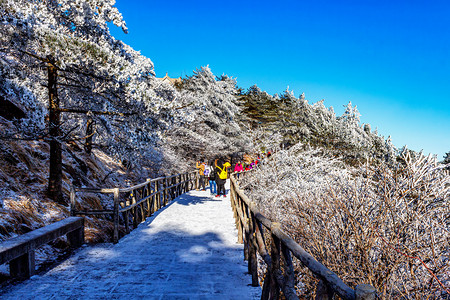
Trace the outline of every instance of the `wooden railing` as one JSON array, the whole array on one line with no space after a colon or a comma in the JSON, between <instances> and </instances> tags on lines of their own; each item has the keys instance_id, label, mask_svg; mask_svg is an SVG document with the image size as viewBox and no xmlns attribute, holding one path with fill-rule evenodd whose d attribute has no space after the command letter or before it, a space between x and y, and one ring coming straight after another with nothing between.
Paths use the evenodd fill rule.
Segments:
<instances>
[{"instance_id":1,"label":"wooden railing","mask_svg":"<svg viewBox=\"0 0 450 300\"><path fill-rule=\"evenodd\" d=\"M234 174L231 178L230 198L238 231L238 241L244 244L244 256L248 263L248 271L252 276L252 286L259 286L257 251L267 266L267 271L264 277L263 287L261 299L278 299L281 290L286 299L298 299L295 288L294 266L292 260L292 254L320 280L316 289L316 299L332 299L333 295L337 294L343 299L371 300L376 298L376 289L368 284L358 284L354 290L347 286L338 276L323 265L308 253L282 230L279 223L273 222L261 214L255 203L248 198L239 187Z\"/></svg>"},{"instance_id":2,"label":"wooden railing","mask_svg":"<svg viewBox=\"0 0 450 300\"><path fill-rule=\"evenodd\" d=\"M81 188L72 186L70 198L71 200L71 215L109 215L112 220L114 225L113 236L113 242L116 243L120 240L119 232L119 226L124 226L126 235L148 217L175 198L184 193L194 188L198 187L198 171L193 171L186 173L152 179L147 179L147 181L131 187L123 188ZM113 208L100 210L82 210L78 209L76 197L77 193L113 194Z\"/></svg>"},{"instance_id":3,"label":"wooden railing","mask_svg":"<svg viewBox=\"0 0 450 300\"><path fill-rule=\"evenodd\" d=\"M0 264L9 263L11 277L22 278L28 278L35 273L35 249L42 245L47 243L61 236L66 235L69 243L71 247L76 248L80 246L84 243L84 219L80 217L70 217L60 221L7 240L0 243Z\"/></svg>"}]
</instances>

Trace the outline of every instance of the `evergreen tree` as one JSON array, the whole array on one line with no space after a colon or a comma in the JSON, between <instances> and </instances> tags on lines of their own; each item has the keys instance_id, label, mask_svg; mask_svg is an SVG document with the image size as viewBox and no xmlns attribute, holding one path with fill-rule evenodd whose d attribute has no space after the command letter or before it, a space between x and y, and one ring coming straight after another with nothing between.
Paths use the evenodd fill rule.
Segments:
<instances>
[{"instance_id":1,"label":"evergreen tree","mask_svg":"<svg viewBox=\"0 0 450 300\"><path fill-rule=\"evenodd\" d=\"M447 152L444 156L443 164L450 164L450 152Z\"/></svg>"},{"instance_id":2,"label":"evergreen tree","mask_svg":"<svg viewBox=\"0 0 450 300\"><path fill-rule=\"evenodd\" d=\"M26 116L20 120L15 121L16 130L4 132L3 138L44 140L50 143L50 173L48 191L49 197L62 203L61 184L61 153L64 141L86 138L88 153L94 143L120 158L156 152L148 150L149 146L158 139L158 128L167 126L171 118L167 116L167 92L161 92L161 87L157 87L152 62L121 42L114 39L110 34L107 23L112 22L126 31L125 24L113 1L104 0L18 1L6 0L0 2L0 95L24 111Z\"/></svg>"},{"instance_id":3,"label":"evergreen tree","mask_svg":"<svg viewBox=\"0 0 450 300\"><path fill-rule=\"evenodd\" d=\"M271 96L260 90L257 86L253 86L242 96L240 104L243 108L242 112L250 123L252 128L260 128L282 135L282 143L286 146L294 145L300 141L311 146L321 148L335 156L343 156L346 162L353 164L364 162L368 160L387 160L392 162L396 156L396 151L390 140L387 140L370 131L370 124L360 125L360 114L355 106L349 102L343 115L337 118L332 108L326 108L322 100L310 105L303 94L298 99L288 89L279 95Z\"/></svg>"},{"instance_id":4,"label":"evergreen tree","mask_svg":"<svg viewBox=\"0 0 450 300\"><path fill-rule=\"evenodd\" d=\"M234 79L225 75L216 78L210 69L208 66L195 70L193 75L183 79L180 85L180 90L176 97L180 107L177 111L176 121L166 134L165 150L169 149L172 154L171 162L179 169L183 159L189 159L212 158L217 155L230 156L245 151L248 139L241 134L242 130L237 121L236 116L240 113L240 109L237 105L238 88ZM185 160L184 164L185 168L189 162Z\"/></svg>"}]
</instances>

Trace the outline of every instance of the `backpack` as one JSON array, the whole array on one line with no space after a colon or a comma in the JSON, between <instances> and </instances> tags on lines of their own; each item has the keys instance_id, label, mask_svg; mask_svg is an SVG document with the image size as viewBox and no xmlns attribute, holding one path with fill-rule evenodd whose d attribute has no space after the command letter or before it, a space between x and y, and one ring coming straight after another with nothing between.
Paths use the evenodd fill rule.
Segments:
<instances>
[{"instance_id":1,"label":"backpack","mask_svg":"<svg viewBox=\"0 0 450 300\"><path fill-rule=\"evenodd\" d=\"M227 171L225 166L223 169L217 166L217 168L222 172L218 173L220 179L227 179Z\"/></svg>"}]
</instances>

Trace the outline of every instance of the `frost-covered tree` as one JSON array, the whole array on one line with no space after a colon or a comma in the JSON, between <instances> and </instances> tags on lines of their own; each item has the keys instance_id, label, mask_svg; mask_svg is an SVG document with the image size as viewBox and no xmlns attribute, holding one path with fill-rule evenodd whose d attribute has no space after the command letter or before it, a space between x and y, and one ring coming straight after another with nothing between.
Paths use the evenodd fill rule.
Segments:
<instances>
[{"instance_id":1,"label":"frost-covered tree","mask_svg":"<svg viewBox=\"0 0 450 300\"><path fill-rule=\"evenodd\" d=\"M450 152L447 152L444 157L443 163L446 164L450 164Z\"/></svg>"},{"instance_id":2,"label":"frost-covered tree","mask_svg":"<svg viewBox=\"0 0 450 300\"><path fill-rule=\"evenodd\" d=\"M113 1L103 0L74 1L70 0L46 1L21 1L5 0L0 2L0 96L12 103L27 115L14 123L17 130L7 132L3 137L22 139L44 139L51 144L50 175L48 192L52 199L61 201L61 151L62 143L70 139L86 139L88 152L92 143L105 147L113 154L119 157L130 156L130 153L155 153L155 151L138 151L148 147L151 143L157 140L159 132L156 128L165 127L170 119L166 112L170 106L164 97L168 93L156 83L152 62L121 42L113 39L106 23L111 22L127 31L125 24ZM163 111L163 117L157 116Z\"/></svg>"},{"instance_id":3,"label":"frost-covered tree","mask_svg":"<svg viewBox=\"0 0 450 300\"><path fill-rule=\"evenodd\" d=\"M239 103L242 108L242 114L245 119L244 120L250 124L251 128L255 128L264 124L276 121L278 119L278 115L275 112L276 104L272 96L265 92L260 90L259 86L253 85L244 93L239 97L240 101Z\"/></svg>"},{"instance_id":4,"label":"frost-covered tree","mask_svg":"<svg viewBox=\"0 0 450 300\"><path fill-rule=\"evenodd\" d=\"M339 119L343 120L348 123L354 125L358 125L360 121L360 117L361 115L357 109L357 107L355 106L353 107L351 102L349 102L346 107L346 109L342 116Z\"/></svg>"},{"instance_id":5,"label":"frost-covered tree","mask_svg":"<svg viewBox=\"0 0 450 300\"><path fill-rule=\"evenodd\" d=\"M288 89L279 95L270 96L253 85L241 98L241 105L243 109L243 113L253 127L261 127L269 131L280 134L283 138L283 144L288 146L293 145L300 141L311 146L320 148L336 157L343 156L348 163L357 164L369 160L395 161L396 151L389 138L386 140L375 132L371 132L368 124L360 125L360 114L355 106L349 102L343 115L337 118L332 107L326 108L323 100L310 105L303 94L298 98Z\"/></svg>"},{"instance_id":6,"label":"frost-covered tree","mask_svg":"<svg viewBox=\"0 0 450 300\"><path fill-rule=\"evenodd\" d=\"M241 135L241 129L237 121L240 108L236 105L238 90L234 79L225 75L216 77L207 66L196 70L193 75L183 79L177 99L180 106L177 110L176 125L166 134L167 142L166 147L170 148L181 157L196 159L202 158L211 159L216 156L228 156L245 151L247 143L246 137Z\"/></svg>"}]
</instances>

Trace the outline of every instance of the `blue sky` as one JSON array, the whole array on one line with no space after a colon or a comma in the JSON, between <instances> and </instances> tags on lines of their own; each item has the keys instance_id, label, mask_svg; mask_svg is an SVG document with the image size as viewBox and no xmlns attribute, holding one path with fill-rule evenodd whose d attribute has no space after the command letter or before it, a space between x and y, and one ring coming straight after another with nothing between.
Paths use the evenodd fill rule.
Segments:
<instances>
[{"instance_id":1,"label":"blue sky","mask_svg":"<svg viewBox=\"0 0 450 300\"><path fill-rule=\"evenodd\" d=\"M226 74L236 78L239 86L245 89L255 84L270 94L281 93L288 86L298 97L303 91L311 104L325 98L325 106L333 106L337 114L342 114L344 105L350 101L357 106L361 114L361 122L368 123L386 138L389 134L397 148L406 145L413 150L436 154L440 160L450 147L450 1L419 0L399 1L391 0L337 1L326 0L270 1L171 1L117 0L116 5L127 23L130 32L125 36L116 26L111 28L112 34L153 60L157 77L163 77L167 71L171 77L191 75L193 70L208 64L216 75Z\"/></svg>"}]
</instances>

